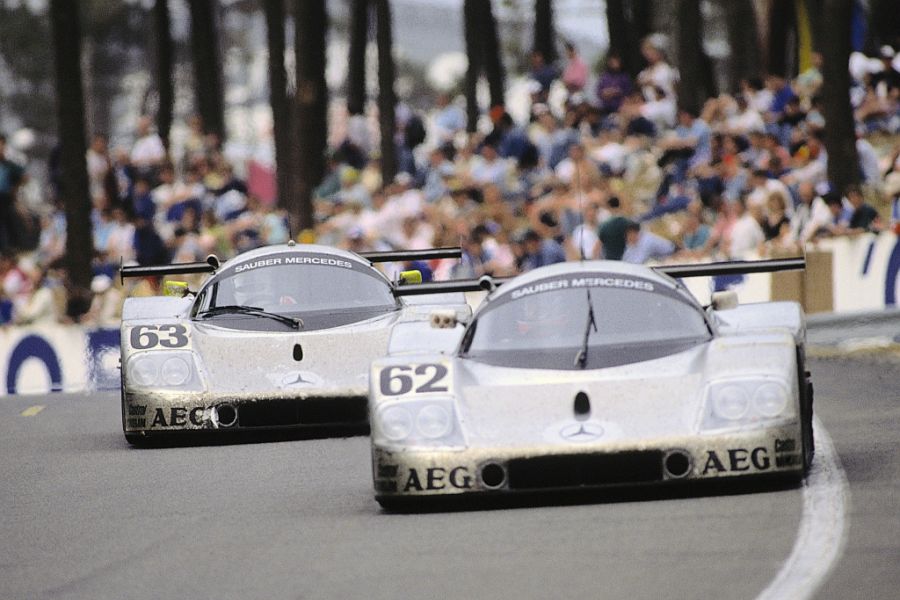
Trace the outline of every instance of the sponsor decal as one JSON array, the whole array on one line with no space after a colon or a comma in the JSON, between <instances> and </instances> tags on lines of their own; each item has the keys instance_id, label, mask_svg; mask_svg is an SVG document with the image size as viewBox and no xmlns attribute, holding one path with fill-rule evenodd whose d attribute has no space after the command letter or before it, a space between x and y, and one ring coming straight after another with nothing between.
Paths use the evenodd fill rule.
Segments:
<instances>
[{"instance_id":1,"label":"sponsor decal","mask_svg":"<svg viewBox=\"0 0 900 600\"><path fill-rule=\"evenodd\" d=\"M397 476L398 470L398 465L388 465L380 464L378 467L378 477L385 477L392 478Z\"/></svg>"},{"instance_id":2,"label":"sponsor decal","mask_svg":"<svg viewBox=\"0 0 900 600\"><path fill-rule=\"evenodd\" d=\"M352 263L348 261L335 258L320 256L280 256L250 261L236 266L234 272L239 273L250 270L280 265L303 264L331 266L352 269L353 267Z\"/></svg>"},{"instance_id":3,"label":"sponsor decal","mask_svg":"<svg viewBox=\"0 0 900 600\"><path fill-rule=\"evenodd\" d=\"M126 422L128 427L133 428L146 428L146 418L128 417Z\"/></svg>"},{"instance_id":4,"label":"sponsor decal","mask_svg":"<svg viewBox=\"0 0 900 600\"><path fill-rule=\"evenodd\" d=\"M605 276L596 275L592 276L581 276L564 279L558 279L540 282L524 286L514 290L509 294L512 300L538 293L562 289L581 288L607 287L633 289L651 292L655 289L653 282L641 279L617 276Z\"/></svg>"},{"instance_id":5,"label":"sponsor decal","mask_svg":"<svg viewBox=\"0 0 900 600\"><path fill-rule=\"evenodd\" d=\"M448 469L441 467L428 467L421 476L415 468L410 468L403 489L404 493L410 491L439 490L452 488L459 489L472 489L472 476L464 465Z\"/></svg>"},{"instance_id":6,"label":"sponsor decal","mask_svg":"<svg viewBox=\"0 0 900 600\"><path fill-rule=\"evenodd\" d=\"M449 371L446 365L435 363L430 364L410 365L391 365L381 370L379 380L381 394L385 396L398 396L413 393L419 394L448 392L449 388L444 381Z\"/></svg>"},{"instance_id":7,"label":"sponsor decal","mask_svg":"<svg viewBox=\"0 0 900 600\"><path fill-rule=\"evenodd\" d=\"M128 405L127 410L129 416L144 416L146 413L147 405Z\"/></svg>"},{"instance_id":8,"label":"sponsor decal","mask_svg":"<svg viewBox=\"0 0 900 600\"><path fill-rule=\"evenodd\" d=\"M743 472L748 471L752 468L759 471L764 471L770 469L772 465L767 447L757 447L752 449L740 448L728 449L725 454L721 456L714 450L708 451L702 472L704 476L711 471L715 473L728 472Z\"/></svg>"},{"instance_id":9,"label":"sponsor decal","mask_svg":"<svg viewBox=\"0 0 900 600\"><path fill-rule=\"evenodd\" d=\"M397 482L392 480L376 480L374 485L376 492L397 492Z\"/></svg>"},{"instance_id":10,"label":"sponsor decal","mask_svg":"<svg viewBox=\"0 0 900 600\"><path fill-rule=\"evenodd\" d=\"M156 408L154 414L151 424L151 428L156 427L184 427L190 424L196 426L200 426L208 419L205 407L195 407L189 409L185 407L172 407L167 410L163 408Z\"/></svg>"},{"instance_id":11,"label":"sponsor decal","mask_svg":"<svg viewBox=\"0 0 900 600\"><path fill-rule=\"evenodd\" d=\"M795 467L802 464L802 456L795 440L790 439L775 439L775 464L777 468L788 467Z\"/></svg>"}]
</instances>

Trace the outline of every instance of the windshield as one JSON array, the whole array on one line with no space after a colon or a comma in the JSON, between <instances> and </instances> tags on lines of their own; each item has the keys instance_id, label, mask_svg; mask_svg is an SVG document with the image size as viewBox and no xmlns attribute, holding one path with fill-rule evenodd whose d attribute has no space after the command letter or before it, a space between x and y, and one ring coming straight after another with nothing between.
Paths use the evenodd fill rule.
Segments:
<instances>
[{"instance_id":1,"label":"windshield","mask_svg":"<svg viewBox=\"0 0 900 600\"><path fill-rule=\"evenodd\" d=\"M462 355L490 364L512 367L565 369L598 368L657 358L681 351L708 340L711 334L701 311L668 288L652 281L617 274L579 274L539 281L501 296L477 316L462 344Z\"/></svg>"},{"instance_id":2,"label":"windshield","mask_svg":"<svg viewBox=\"0 0 900 600\"><path fill-rule=\"evenodd\" d=\"M307 331L318 320L327 321L321 326L337 326L335 321L350 322L397 309L397 302L392 293L389 283L363 265L325 255L318 256L282 254L240 264L219 274L200 294L195 305L195 315L202 316L247 319L247 315L230 310L225 307L252 307L270 313L302 317ZM307 264L297 264L296 260L307 260ZM309 259L315 260L320 264L309 264ZM216 312L217 306L227 309Z\"/></svg>"}]
</instances>

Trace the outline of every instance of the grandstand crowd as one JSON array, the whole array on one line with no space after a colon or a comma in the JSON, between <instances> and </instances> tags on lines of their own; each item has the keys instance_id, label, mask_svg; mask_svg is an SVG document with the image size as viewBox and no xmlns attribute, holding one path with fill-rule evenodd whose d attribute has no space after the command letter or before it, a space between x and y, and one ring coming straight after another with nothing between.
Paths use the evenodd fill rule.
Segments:
<instances>
[{"instance_id":1,"label":"grandstand crowd","mask_svg":"<svg viewBox=\"0 0 900 600\"><path fill-rule=\"evenodd\" d=\"M340 133L328 156L328 173L315 191L315 230L291 233L286 214L271 197L261 197L247 184L245 167L227 161L219 138L206 134L196 116L187 123L188 133L177 156L170 156L147 116L138 119L130 147L110 148L104 135L93 135L86 157L93 205L94 267L91 298L74 299L66 294L64 209L54 194L54 168L40 202L23 202L18 192L28 176L28 166L7 156L5 137L0 143L0 325L69 322L115 325L125 295L158 293L146 279L124 290L116 274L120 261L145 265L202 260L211 252L223 259L256 247L285 242L292 237L356 251L461 245L464 257L427 265L425 276L438 279L514 274L564 260L603 258L636 262L795 255L824 237L875 232L897 227L900 186L900 57L887 45L876 56L854 55L850 67L861 184L835 190L828 180L825 138L829 132L822 114L820 56L793 81L774 75L742 82L740 92L709 98L697 112L678 104L678 74L655 39L647 38L641 49L648 66L634 79L623 70L620 58L610 54L601 72L594 75L571 45L559 65L547 64L539 53L531 54L528 118L517 120L500 107L484 113L479 133L466 133L466 113L459 100L441 92L428 110L419 112L402 103L397 108L399 173L392 181L381 181L377 132L367 117L336 117L331 129Z\"/></svg>"}]
</instances>

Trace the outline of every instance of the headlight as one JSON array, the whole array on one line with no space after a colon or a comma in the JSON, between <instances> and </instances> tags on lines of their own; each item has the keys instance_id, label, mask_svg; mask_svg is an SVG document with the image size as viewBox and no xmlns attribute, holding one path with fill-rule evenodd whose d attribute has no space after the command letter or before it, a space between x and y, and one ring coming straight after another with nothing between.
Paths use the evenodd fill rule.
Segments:
<instances>
[{"instance_id":1,"label":"headlight","mask_svg":"<svg viewBox=\"0 0 900 600\"><path fill-rule=\"evenodd\" d=\"M161 378L163 383L168 386L176 387L184 384L189 378L191 374L191 368L183 358L179 357L172 357L165 360L161 369Z\"/></svg>"},{"instance_id":2,"label":"headlight","mask_svg":"<svg viewBox=\"0 0 900 600\"><path fill-rule=\"evenodd\" d=\"M767 417L776 417L782 413L788 401L788 395L782 386L774 383L765 383L758 387L753 397L753 404L758 412Z\"/></svg>"},{"instance_id":3,"label":"headlight","mask_svg":"<svg viewBox=\"0 0 900 600\"><path fill-rule=\"evenodd\" d=\"M392 406L382 411L380 416L381 432L389 439L393 441L398 441L407 438L412 432L413 421L412 416L409 411L405 406Z\"/></svg>"},{"instance_id":4,"label":"headlight","mask_svg":"<svg viewBox=\"0 0 900 600\"><path fill-rule=\"evenodd\" d=\"M786 419L796 416L790 402L791 395L787 386L783 381L772 378L759 377L746 379L724 380L711 383L706 389L706 400L700 429L719 429L740 426L752 425L778 419Z\"/></svg>"},{"instance_id":5,"label":"headlight","mask_svg":"<svg viewBox=\"0 0 900 600\"><path fill-rule=\"evenodd\" d=\"M376 443L401 443L406 446L447 447L454 447L463 445L463 438L457 421L452 399L436 399L420 400L416 399L392 402L377 409L373 421L372 437Z\"/></svg>"},{"instance_id":6,"label":"headlight","mask_svg":"<svg viewBox=\"0 0 900 600\"><path fill-rule=\"evenodd\" d=\"M728 385L723 387L713 398L714 408L717 415L729 420L735 420L739 419L745 415L749 406L749 398L746 391L739 386L735 385Z\"/></svg>"},{"instance_id":7,"label":"headlight","mask_svg":"<svg viewBox=\"0 0 900 600\"><path fill-rule=\"evenodd\" d=\"M162 389L169 388L190 391L196 391L202 389L202 382L194 353L187 351L149 351L137 353L131 356L126 363L126 380L129 386L136 388Z\"/></svg>"},{"instance_id":8,"label":"headlight","mask_svg":"<svg viewBox=\"0 0 900 600\"><path fill-rule=\"evenodd\" d=\"M449 413L443 406L436 404L431 404L420 409L416 421L417 432L430 439L435 439L443 437L449 433L453 426Z\"/></svg>"}]
</instances>

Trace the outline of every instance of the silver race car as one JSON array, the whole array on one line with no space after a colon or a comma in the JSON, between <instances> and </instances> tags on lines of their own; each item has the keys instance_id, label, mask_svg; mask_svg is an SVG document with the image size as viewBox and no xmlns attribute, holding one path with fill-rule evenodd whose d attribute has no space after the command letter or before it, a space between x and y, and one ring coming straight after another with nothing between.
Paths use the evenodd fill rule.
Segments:
<instances>
[{"instance_id":1,"label":"silver race car","mask_svg":"<svg viewBox=\"0 0 900 600\"><path fill-rule=\"evenodd\" d=\"M175 297L128 298L124 304L121 331L122 423L126 439L134 444L180 432L367 425L368 368L372 360L387 353L390 330L399 323L421 347L439 348L443 337L435 335L427 320L437 305L462 320L472 314L461 293L427 296L426 303L394 295L400 284L421 274L417 271L404 272L398 281L392 281L373 266L376 261L409 261L460 255L458 248L360 255L319 245L297 245L290 243L246 252L221 265L213 256L207 262L150 267L122 267L122 277L144 277L203 272L212 274L195 294L178 282L169 282Z\"/></svg>"},{"instance_id":2,"label":"silver race car","mask_svg":"<svg viewBox=\"0 0 900 600\"><path fill-rule=\"evenodd\" d=\"M454 322L453 315L434 312L433 326L457 332L460 341L454 354L426 353L392 342L391 354L372 363L370 382L371 443L375 497L386 508L414 505L429 497L654 484L775 474L804 475L812 459L812 387L804 363L805 317L799 305L790 301L737 305L735 292L717 292L710 307L704 309L675 276L718 275L803 268L802 259L653 268L610 261L571 262L540 268L510 280L489 293L466 326ZM402 293L468 289L463 283L412 285Z\"/></svg>"}]
</instances>

